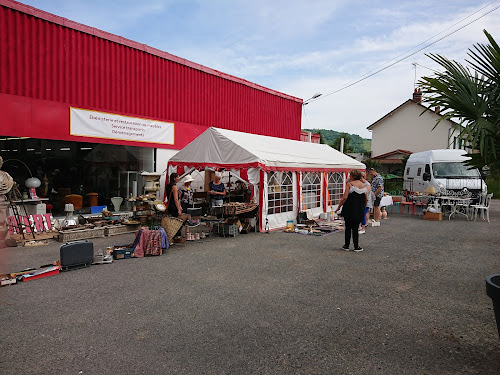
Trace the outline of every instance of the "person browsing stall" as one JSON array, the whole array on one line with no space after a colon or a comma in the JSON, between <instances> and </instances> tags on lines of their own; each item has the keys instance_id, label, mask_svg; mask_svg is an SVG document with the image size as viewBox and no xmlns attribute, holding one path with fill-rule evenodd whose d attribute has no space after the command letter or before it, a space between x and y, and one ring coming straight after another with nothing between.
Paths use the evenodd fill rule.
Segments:
<instances>
[{"instance_id":1,"label":"person browsing stall","mask_svg":"<svg viewBox=\"0 0 500 375\"><path fill-rule=\"evenodd\" d=\"M369 168L368 171L372 177L371 190L374 196L373 206L374 218L375 222L374 222L373 226L380 226L381 211L380 207L380 203L383 196L384 190L384 181L381 175L373 168Z\"/></svg>"},{"instance_id":2,"label":"person browsing stall","mask_svg":"<svg viewBox=\"0 0 500 375\"><path fill-rule=\"evenodd\" d=\"M170 176L169 183L166 187L166 197L167 201L166 201L168 208L168 213L172 216L177 217L182 214L182 209L179 198L179 193L178 189L176 185L179 180L179 175L176 173L172 173Z\"/></svg>"},{"instance_id":3,"label":"person browsing stall","mask_svg":"<svg viewBox=\"0 0 500 375\"><path fill-rule=\"evenodd\" d=\"M223 205L223 198L226 194L225 186L224 185L221 181L222 176L220 172L215 172L214 179L213 181L210 181L209 186L209 190L211 201L211 207Z\"/></svg>"},{"instance_id":4,"label":"person browsing stall","mask_svg":"<svg viewBox=\"0 0 500 375\"><path fill-rule=\"evenodd\" d=\"M185 176L183 185L179 188L180 194L180 201L182 209L183 212L187 213L189 207L193 207L193 189L191 188L191 184L194 179L189 173L187 176Z\"/></svg>"},{"instance_id":5,"label":"person browsing stall","mask_svg":"<svg viewBox=\"0 0 500 375\"><path fill-rule=\"evenodd\" d=\"M373 195L371 191L371 184L367 181L365 172L362 172L361 182L363 182L367 190L368 198L365 209L365 214L361 223L361 227L359 233L360 234L364 234L366 229L367 223L369 219L369 212L373 207Z\"/></svg>"},{"instance_id":6,"label":"person browsing stall","mask_svg":"<svg viewBox=\"0 0 500 375\"><path fill-rule=\"evenodd\" d=\"M354 245L354 251L358 252L364 250L359 244L359 234L358 229L365 213L365 209L368 198L368 194L366 186L361 180L361 171L356 169L350 170L350 180L347 184L346 188L337 208L335 211L336 213L342 208L341 216L344 216L345 228L345 243L342 247L342 249L348 251L350 245L351 233Z\"/></svg>"}]
</instances>

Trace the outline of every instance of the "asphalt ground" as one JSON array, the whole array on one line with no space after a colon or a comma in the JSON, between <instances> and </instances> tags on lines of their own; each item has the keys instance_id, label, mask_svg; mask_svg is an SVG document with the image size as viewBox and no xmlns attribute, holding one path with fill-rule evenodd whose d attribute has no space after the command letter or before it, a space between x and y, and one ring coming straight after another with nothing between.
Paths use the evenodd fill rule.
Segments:
<instances>
[{"instance_id":1,"label":"asphalt ground","mask_svg":"<svg viewBox=\"0 0 500 375\"><path fill-rule=\"evenodd\" d=\"M454 218L450 221L425 221L415 216L392 214L378 227L369 227L360 242L366 251L358 253L340 250L345 233L341 232L320 237L282 232L241 234L233 238L213 238L174 246L161 256L122 260L0 288L0 374L430 374L500 374L500 344L491 299L485 294L485 276L500 273L500 202L494 201L491 210L491 223ZM49 263L59 258L59 242L43 246L0 249L1 272L12 272ZM134 234L92 239L95 248L133 242Z\"/></svg>"}]
</instances>

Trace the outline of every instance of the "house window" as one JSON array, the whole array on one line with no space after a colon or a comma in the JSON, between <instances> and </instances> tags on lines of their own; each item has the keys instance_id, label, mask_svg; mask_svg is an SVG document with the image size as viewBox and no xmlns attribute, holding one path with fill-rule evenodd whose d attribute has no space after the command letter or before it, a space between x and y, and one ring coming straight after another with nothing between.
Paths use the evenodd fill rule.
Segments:
<instances>
[{"instance_id":1,"label":"house window","mask_svg":"<svg viewBox=\"0 0 500 375\"><path fill-rule=\"evenodd\" d=\"M406 175L408 176L410 173L410 168L409 166L406 170Z\"/></svg>"},{"instance_id":2,"label":"house window","mask_svg":"<svg viewBox=\"0 0 500 375\"><path fill-rule=\"evenodd\" d=\"M321 190L321 181L320 174L315 172L307 172L302 174L302 186L303 200L305 209L310 209L320 207L321 201L320 202Z\"/></svg>"},{"instance_id":3,"label":"house window","mask_svg":"<svg viewBox=\"0 0 500 375\"><path fill-rule=\"evenodd\" d=\"M421 174L422 169L420 166L417 171L417 176L420 176Z\"/></svg>"},{"instance_id":4,"label":"house window","mask_svg":"<svg viewBox=\"0 0 500 375\"><path fill-rule=\"evenodd\" d=\"M328 173L328 186L329 200L328 205L338 205L342 197L343 193L343 185L344 187L343 174L340 172L335 172L331 173Z\"/></svg>"},{"instance_id":5,"label":"house window","mask_svg":"<svg viewBox=\"0 0 500 375\"><path fill-rule=\"evenodd\" d=\"M267 172L268 184L268 214L273 214L293 211L293 195L292 172Z\"/></svg>"}]
</instances>

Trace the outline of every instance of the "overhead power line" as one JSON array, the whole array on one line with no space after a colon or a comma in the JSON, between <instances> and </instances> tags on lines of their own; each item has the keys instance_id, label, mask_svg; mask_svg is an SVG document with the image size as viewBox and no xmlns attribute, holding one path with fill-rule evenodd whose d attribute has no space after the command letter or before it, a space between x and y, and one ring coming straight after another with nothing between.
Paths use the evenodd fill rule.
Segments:
<instances>
[{"instance_id":1,"label":"overhead power line","mask_svg":"<svg viewBox=\"0 0 500 375\"><path fill-rule=\"evenodd\" d=\"M311 103L344 90L357 84L387 69L433 45L459 31L496 10L500 8L500 4L494 8L485 13L480 16L432 42L401 58L398 58L407 52L412 50L413 48L405 52L390 60L379 68L371 71L362 76L358 79L340 88L327 93L318 98L308 101ZM473 13L444 30L430 38L414 47L416 48L446 31L474 15L482 10L498 1L496 0L492 2ZM396 59L398 60L386 66L384 65Z\"/></svg>"},{"instance_id":2,"label":"overhead power line","mask_svg":"<svg viewBox=\"0 0 500 375\"><path fill-rule=\"evenodd\" d=\"M413 63L411 63L415 66L417 66L417 65L426 69L433 71L435 73L443 73L435 69L430 68L419 63L415 62Z\"/></svg>"}]
</instances>

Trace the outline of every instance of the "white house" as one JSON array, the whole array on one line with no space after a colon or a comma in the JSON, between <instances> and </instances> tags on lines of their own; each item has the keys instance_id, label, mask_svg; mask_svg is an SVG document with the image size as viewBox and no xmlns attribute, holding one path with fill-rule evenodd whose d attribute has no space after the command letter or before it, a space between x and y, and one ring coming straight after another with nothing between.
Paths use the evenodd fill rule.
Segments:
<instances>
[{"instance_id":1,"label":"white house","mask_svg":"<svg viewBox=\"0 0 500 375\"><path fill-rule=\"evenodd\" d=\"M444 120L435 126L440 117L439 108L431 109L421 104L422 93L416 90L413 95L413 99L408 100L366 128L372 132L372 159L380 161L382 165L387 164L396 166L404 156L413 153L432 149L463 148L463 145L458 142L458 135L460 125L450 120Z\"/></svg>"}]
</instances>

